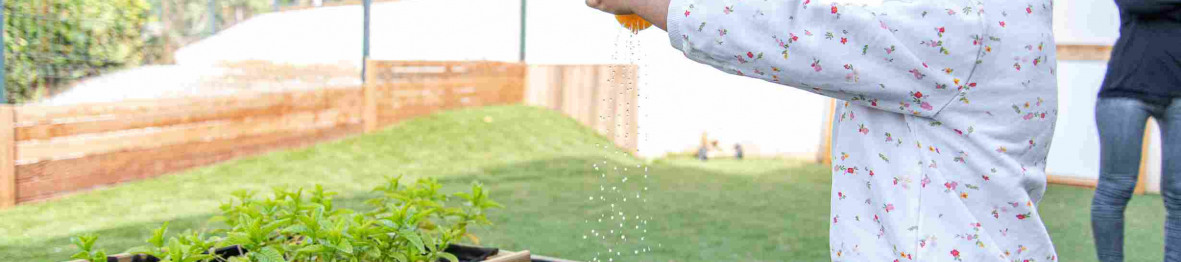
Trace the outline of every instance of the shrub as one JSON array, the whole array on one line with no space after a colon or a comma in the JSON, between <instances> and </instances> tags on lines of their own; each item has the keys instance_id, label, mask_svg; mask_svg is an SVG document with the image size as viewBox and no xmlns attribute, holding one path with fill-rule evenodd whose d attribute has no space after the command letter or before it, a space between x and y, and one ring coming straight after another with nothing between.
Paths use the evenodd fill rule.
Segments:
<instances>
[{"instance_id":1,"label":"shrub","mask_svg":"<svg viewBox=\"0 0 1181 262\"><path fill-rule=\"evenodd\" d=\"M230 261L397 261L402 262L450 260L459 261L454 255L444 252L449 245L466 237L475 241L479 240L467 232L468 227L477 224L490 224L485 215L486 210L501 207L490 199L480 184L473 184L470 192L454 194L462 203L457 207L448 195L439 192L441 186L435 179L421 179L411 186L403 187L396 176L374 190L380 195L365 202L373 209L363 212L333 207L333 193L324 191L319 185L305 197L303 189L293 191L277 188L270 198L255 199L250 191L240 191L233 194L234 199L220 206L221 214L211 220L226 223L227 228L210 230L189 231L166 239L167 223L147 239L148 245L131 249L128 253L147 254L165 261L205 262L214 260L209 251L216 247L239 246L249 251L246 256L234 258ZM95 236L83 236L73 239L80 250L73 258L79 259L105 261L104 251L94 249Z\"/></svg>"},{"instance_id":2,"label":"shrub","mask_svg":"<svg viewBox=\"0 0 1181 262\"><path fill-rule=\"evenodd\" d=\"M96 74L102 71L137 64L141 61L144 42L141 32L148 20L150 5L144 0L30 0L26 1L6 1L4 9L5 30L4 43L6 72L4 82L11 101L20 102L32 98L36 87L57 88L66 85L69 81Z\"/></svg>"}]
</instances>

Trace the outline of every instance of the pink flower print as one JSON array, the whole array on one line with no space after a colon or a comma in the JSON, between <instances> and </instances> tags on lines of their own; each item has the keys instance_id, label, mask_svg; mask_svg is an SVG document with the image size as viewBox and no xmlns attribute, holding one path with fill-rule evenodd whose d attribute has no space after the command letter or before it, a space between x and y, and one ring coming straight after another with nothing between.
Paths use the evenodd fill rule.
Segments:
<instances>
[{"instance_id":1,"label":"pink flower print","mask_svg":"<svg viewBox=\"0 0 1181 262\"><path fill-rule=\"evenodd\" d=\"M806 36L810 36L814 35L808 30L805 30L805 34Z\"/></svg>"},{"instance_id":2,"label":"pink flower print","mask_svg":"<svg viewBox=\"0 0 1181 262\"><path fill-rule=\"evenodd\" d=\"M837 14L838 12L838 7L834 4L831 8L831 13L833 14Z\"/></svg>"},{"instance_id":3,"label":"pink flower print","mask_svg":"<svg viewBox=\"0 0 1181 262\"><path fill-rule=\"evenodd\" d=\"M1019 63L1014 63L1014 65L1013 65L1016 70L1019 71L1021 70L1021 67Z\"/></svg>"},{"instance_id":4,"label":"pink flower print","mask_svg":"<svg viewBox=\"0 0 1181 262\"><path fill-rule=\"evenodd\" d=\"M754 58L754 54L751 52L749 52L746 54L748 58Z\"/></svg>"},{"instance_id":5,"label":"pink flower print","mask_svg":"<svg viewBox=\"0 0 1181 262\"><path fill-rule=\"evenodd\" d=\"M875 176L875 174L873 170L869 170L869 176Z\"/></svg>"},{"instance_id":6,"label":"pink flower print","mask_svg":"<svg viewBox=\"0 0 1181 262\"><path fill-rule=\"evenodd\" d=\"M845 160L850 156L847 153L843 152L842 151L840 158L841 160Z\"/></svg>"},{"instance_id":7,"label":"pink flower print","mask_svg":"<svg viewBox=\"0 0 1181 262\"><path fill-rule=\"evenodd\" d=\"M1016 217L1019 220L1023 220L1027 218L1031 217L1031 212L1029 213L1021 214L1017 214Z\"/></svg>"},{"instance_id":8,"label":"pink flower print","mask_svg":"<svg viewBox=\"0 0 1181 262\"><path fill-rule=\"evenodd\" d=\"M690 10L686 10L684 13L684 14L686 17L690 16L691 12Z\"/></svg>"},{"instance_id":9,"label":"pink flower print","mask_svg":"<svg viewBox=\"0 0 1181 262\"><path fill-rule=\"evenodd\" d=\"M846 44L848 41L846 37L842 37L840 41L842 44Z\"/></svg>"},{"instance_id":10,"label":"pink flower print","mask_svg":"<svg viewBox=\"0 0 1181 262\"><path fill-rule=\"evenodd\" d=\"M743 64L747 63L748 62L745 58L740 55L735 55L736 60L740 63Z\"/></svg>"},{"instance_id":11,"label":"pink flower print","mask_svg":"<svg viewBox=\"0 0 1181 262\"><path fill-rule=\"evenodd\" d=\"M1039 58L1035 58L1033 61L1033 65L1036 66L1038 65L1040 61L1040 56Z\"/></svg>"},{"instance_id":12,"label":"pink flower print","mask_svg":"<svg viewBox=\"0 0 1181 262\"><path fill-rule=\"evenodd\" d=\"M720 36L724 36L728 34L728 30L724 29L718 29L719 35Z\"/></svg>"},{"instance_id":13,"label":"pink flower print","mask_svg":"<svg viewBox=\"0 0 1181 262\"><path fill-rule=\"evenodd\" d=\"M884 210L888 213L894 210L895 209L893 204L884 204L883 207Z\"/></svg>"},{"instance_id":14,"label":"pink flower print","mask_svg":"<svg viewBox=\"0 0 1181 262\"><path fill-rule=\"evenodd\" d=\"M1007 152L1007 148L1003 147L1005 146L1001 146L996 149L996 152L1001 153L1005 153Z\"/></svg>"},{"instance_id":15,"label":"pink flower print","mask_svg":"<svg viewBox=\"0 0 1181 262\"><path fill-rule=\"evenodd\" d=\"M886 133L886 142L890 142L894 141L894 135L889 134L891 133Z\"/></svg>"},{"instance_id":16,"label":"pink flower print","mask_svg":"<svg viewBox=\"0 0 1181 262\"><path fill-rule=\"evenodd\" d=\"M925 76L925 74L923 74L917 69L913 69L908 71L908 72L912 73L915 78L919 80L923 79Z\"/></svg>"},{"instance_id":17,"label":"pink flower print","mask_svg":"<svg viewBox=\"0 0 1181 262\"><path fill-rule=\"evenodd\" d=\"M1029 120L1033 118L1034 116L1034 114L1032 113L1028 113L1022 118L1025 120Z\"/></svg>"},{"instance_id":18,"label":"pink flower print","mask_svg":"<svg viewBox=\"0 0 1181 262\"><path fill-rule=\"evenodd\" d=\"M923 98L923 93L922 95L921 91L917 91L919 92L915 92L912 94L916 99L920 99Z\"/></svg>"},{"instance_id":19,"label":"pink flower print","mask_svg":"<svg viewBox=\"0 0 1181 262\"><path fill-rule=\"evenodd\" d=\"M790 37L790 39L789 43L796 41L798 41L798 36L794 35L794 33L789 33Z\"/></svg>"},{"instance_id":20,"label":"pink flower print","mask_svg":"<svg viewBox=\"0 0 1181 262\"><path fill-rule=\"evenodd\" d=\"M873 218L873 221L876 222L880 223L880 219L878 215L875 214Z\"/></svg>"},{"instance_id":21,"label":"pink flower print","mask_svg":"<svg viewBox=\"0 0 1181 262\"><path fill-rule=\"evenodd\" d=\"M999 24L1001 27L1005 27L1006 26L1006 22L1004 21L1000 21Z\"/></svg>"},{"instance_id":22,"label":"pink flower print","mask_svg":"<svg viewBox=\"0 0 1181 262\"><path fill-rule=\"evenodd\" d=\"M855 169L856 168L850 167L846 169L846 173L851 174L855 174Z\"/></svg>"},{"instance_id":23,"label":"pink flower print","mask_svg":"<svg viewBox=\"0 0 1181 262\"><path fill-rule=\"evenodd\" d=\"M805 6L809 4L810 4L811 1L809 0L804 0L806 1L802 4L805 5Z\"/></svg>"},{"instance_id":24,"label":"pink flower print","mask_svg":"<svg viewBox=\"0 0 1181 262\"><path fill-rule=\"evenodd\" d=\"M814 60L811 66L814 70L815 72L819 72L822 71L822 68L820 64L820 60L814 58L813 60Z\"/></svg>"},{"instance_id":25,"label":"pink flower print","mask_svg":"<svg viewBox=\"0 0 1181 262\"><path fill-rule=\"evenodd\" d=\"M870 102L873 107L877 107L878 105L878 101L877 99L874 99L870 100Z\"/></svg>"},{"instance_id":26,"label":"pink flower print","mask_svg":"<svg viewBox=\"0 0 1181 262\"><path fill-rule=\"evenodd\" d=\"M731 14L733 11L733 6L725 6L723 12L725 14Z\"/></svg>"},{"instance_id":27,"label":"pink flower print","mask_svg":"<svg viewBox=\"0 0 1181 262\"><path fill-rule=\"evenodd\" d=\"M838 192L838 199L841 199L842 200L846 198L848 196L842 193L844 192Z\"/></svg>"},{"instance_id":28,"label":"pink flower print","mask_svg":"<svg viewBox=\"0 0 1181 262\"><path fill-rule=\"evenodd\" d=\"M955 10L951 9L947 9L947 14L950 15L954 15L956 13Z\"/></svg>"},{"instance_id":29,"label":"pink flower print","mask_svg":"<svg viewBox=\"0 0 1181 262\"><path fill-rule=\"evenodd\" d=\"M990 181L990 176L986 175L982 175L982 179L985 181Z\"/></svg>"},{"instance_id":30,"label":"pink flower print","mask_svg":"<svg viewBox=\"0 0 1181 262\"><path fill-rule=\"evenodd\" d=\"M833 224L839 223L838 222L839 214L838 216L834 216L833 219Z\"/></svg>"},{"instance_id":31,"label":"pink flower print","mask_svg":"<svg viewBox=\"0 0 1181 262\"><path fill-rule=\"evenodd\" d=\"M940 37L942 37L945 32L945 27L938 27L937 29L936 27L937 35Z\"/></svg>"},{"instance_id":32,"label":"pink flower print","mask_svg":"<svg viewBox=\"0 0 1181 262\"><path fill-rule=\"evenodd\" d=\"M1031 14L1032 12L1032 5L1028 5L1026 9L1027 14Z\"/></svg>"},{"instance_id":33,"label":"pink flower print","mask_svg":"<svg viewBox=\"0 0 1181 262\"><path fill-rule=\"evenodd\" d=\"M924 176L924 177L921 181L921 185L924 189L931 181L930 178L928 176Z\"/></svg>"},{"instance_id":34,"label":"pink flower print","mask_svg":"<svg viewBox=\"0 0 1181 262\"><path fill-rule=\"evenodd\" d=\"M922 109L929 111L933 110L933 106L927 102L925 102L925 101L921 103L920 106Z\"/></svg>"},{"instance_id":35,"label":"pink flower print","mask_svg":"<svg viewBox=\"0 0 1181 262\"><path fill-rule=\"evenodd\" d=\"M950 181L952 182L945 182L944 185L947 191L957 190L958 184L958 182L954 181Z\"/></svg>"},{"instance_id":36,"label":"pink flower print","mask_svg":"<svg viewBox=\"0 0 1181 262\"><path fill-rule=\"evenodd\" d=\"M962 131L958 129L953 129L953 131L957 133L957 134L961 136L963 135L963 131Z\"/></svg>"},{"instance_id":37,"label":"pink flower print","mask_svg":"<svg viewBox=\"0 0 1181 262\"><path fill-rule=\"evenodd\" d=\"M954 259L958 261L962 261L961 257L960 256L960 251L957 250L959 249L954 249L950 251L950 253L953 258Z\"/></svg>"},{"instance_id":38,"label":"pink flower print","mask_svg":"<svg viewBox=\"0 0 1181 262\"><path fill-rule=\"evenodd\" d=\"M869 129L863 124L860 124L860 126L858 132L863 133L861 134L866 135L869 133Z\"/></svg>"},{"instance_id":39,"label":"pink flower print","mask_svg":"<svg viewBox=\"0 0 1181 262\"><path fill-rule=\"evenodd\" d=\"M890 54L896 50L894 45L890 46L889 48L885 48L886 54Z\"/></svg>"},{"instance_id":40,"label":"pink flower print","mask_svg":"<svg viewBox=\"0 0 1181 262\"><path fill-rule=\"evenodd\" d=\"M951 68L944 68L942 71L946 72L944 73L950 74L955 70ZM958 86L958 83L957 84Z\"/></svg>"},{"instance_id":41,"label":"pink flower print","mask_svg":"<svg viewBox=\"0 0 1181 262\"><path fill-rule=\"evenodd\" d=\"M887 25L884 22L884 21L879 20L880 25L881 29L885 29L887 30L889 29Z\"/></svg>"},{"instance_id":42,"label":"pink flower print","mask_svg":"<svg viewBox=\"0 0 1181 262\"><path fill-rule=\"evenodd\" d=\"M925 68L929 68L927 64L924 62L922 62L923 67Z\"/></svg>"}]
</instances>

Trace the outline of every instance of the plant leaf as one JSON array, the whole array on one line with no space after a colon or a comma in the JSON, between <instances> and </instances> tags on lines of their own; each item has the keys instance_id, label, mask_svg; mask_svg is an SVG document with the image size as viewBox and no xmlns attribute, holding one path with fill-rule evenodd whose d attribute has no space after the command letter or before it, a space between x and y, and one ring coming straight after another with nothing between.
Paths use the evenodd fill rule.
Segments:
<instances>
[{"instance_id":1,"label":"plant leaf","mask_svg":"<svg viewBox=\"0 0 1181 262\"><path fill-rule=\"evenodd\" d=\"M261 249L256 252L248 253L252 254L255 259L260 262L286 262L281 253L273 247L268 246Z\"/></svg>"},{"instance_id":2,"label":"plant leaf","mask_svg":"<svg viewBox=\"0 0 1181 262\"><path fill-rule=\"evenodd\" d=\"M437 254L440 258L445 259L450 262L458 262L460 261L456 256L446 252L442 252Z\"/></svg>"},{"instance_id":3,"label":"plant leaf","mask_svg":"<svg viewBox=\"0 0 1181 262\"><path fill-rule=\"evenodd\" d=\"M422 239L418 236L416 232L410 231L402 231L398 234L402 237L406 239L421 253L426 253L427 251L424 246Z\"/></svg>"},{"instance_id":4,"label":"plant leaf","mask_svg":"<svg viewBox=\"0 0 1181 262\"><path fill-rule=\"evenodd\" d=\"M316 253L321 252L325 249L323 245L313 244L315 245L310 245L300 248L295 252L300 253Z\"/></svg>"}]
</instances>

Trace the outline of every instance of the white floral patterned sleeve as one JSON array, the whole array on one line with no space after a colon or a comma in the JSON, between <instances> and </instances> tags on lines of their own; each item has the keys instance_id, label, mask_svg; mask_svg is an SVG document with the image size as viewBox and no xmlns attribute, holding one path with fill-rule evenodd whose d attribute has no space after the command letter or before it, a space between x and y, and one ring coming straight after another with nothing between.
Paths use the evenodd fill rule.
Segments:
<instances>
[{"instance_id":1,"label":"white floral patterned sleeve","mask_svg":"<svg viewBox=\"0 0 1181 262\"><path fill-rule=\"evenodd\" d=\"M667 28L671 42L689 58L732 74L763 79L843 100L833 120L833 181L831 203L830 251L833 261L1054 261L1058 259L1035 206L1045 190L1045 163L1057 110L1054 52L1051 24L1051 0L890 1L874 6L843 5L813 0L671 0Z\"/></svg>"}]
</instances>

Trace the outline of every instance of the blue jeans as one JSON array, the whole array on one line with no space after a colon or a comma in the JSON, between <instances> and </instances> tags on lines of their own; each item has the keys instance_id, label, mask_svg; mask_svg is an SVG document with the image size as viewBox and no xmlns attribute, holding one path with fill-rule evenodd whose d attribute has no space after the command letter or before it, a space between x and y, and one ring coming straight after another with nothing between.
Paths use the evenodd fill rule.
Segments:
<instances>
[{"instance_id":1,"label":"blue jeans","mask_svg":"<svg viewBox=\"0 0 1181 262\"><path fill-rule=\"evenodd\" d=\"M1150 115L1158 121L1162 135L1162 164L1161 189L1167 213L1165 227L1165 261L1181 262L1181 143L1181 110L1181 98L1172 100L1169 105L1150 104L1134 98L1100 98L1096 105L1095 116L1100 138L1100 174L1091 209L1092 226L1098 258L1102 262L1123 261L1124 225L1124 212L1137 182L1144 130L1147 119Z\"/></svg>"}]
</instances>

